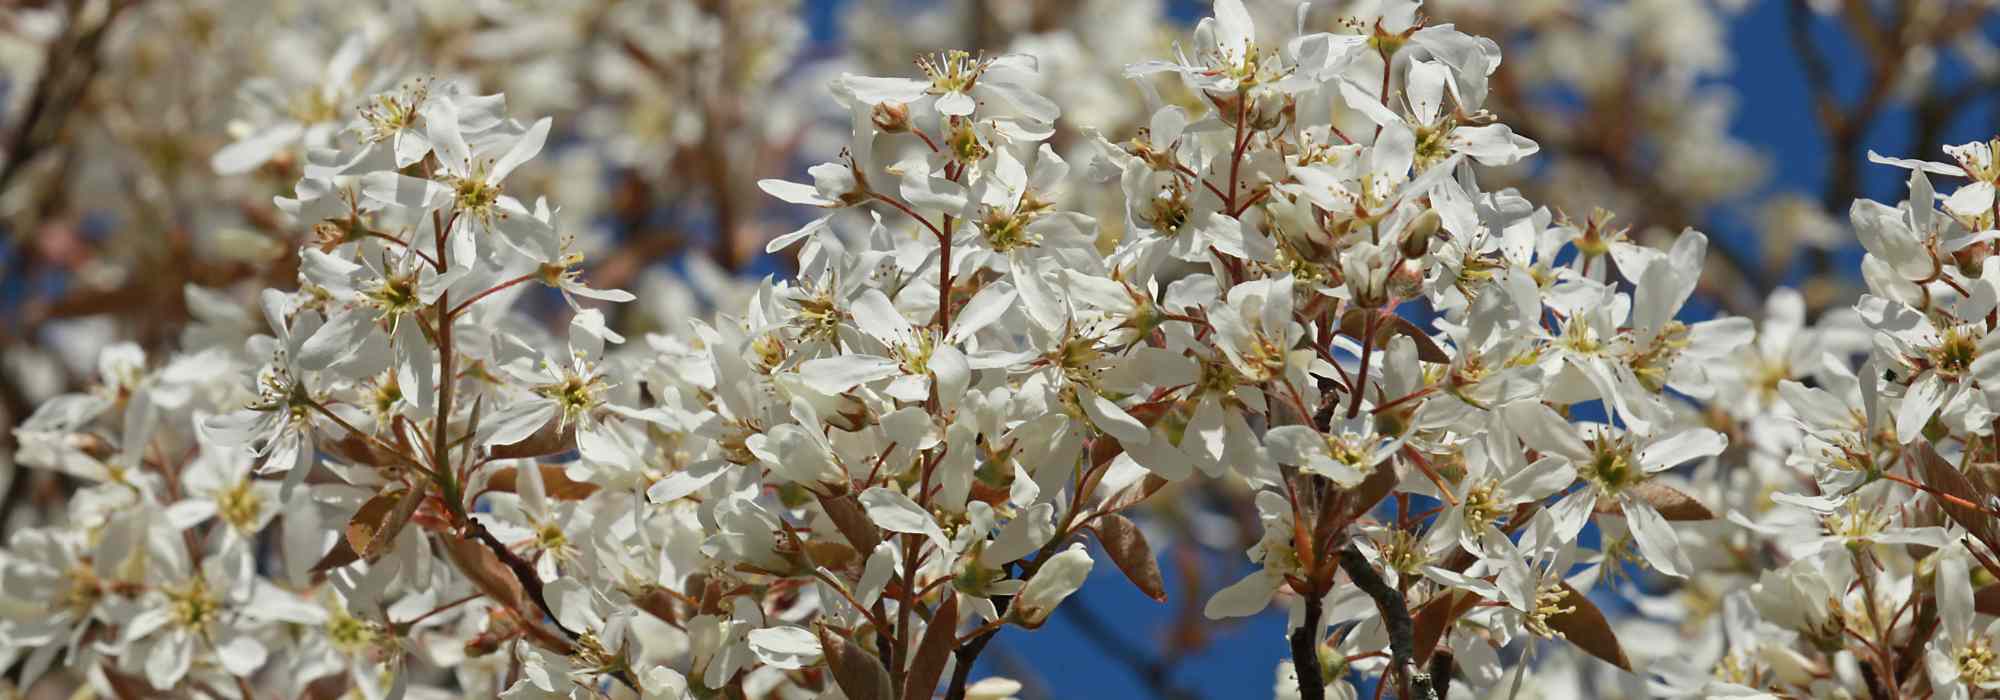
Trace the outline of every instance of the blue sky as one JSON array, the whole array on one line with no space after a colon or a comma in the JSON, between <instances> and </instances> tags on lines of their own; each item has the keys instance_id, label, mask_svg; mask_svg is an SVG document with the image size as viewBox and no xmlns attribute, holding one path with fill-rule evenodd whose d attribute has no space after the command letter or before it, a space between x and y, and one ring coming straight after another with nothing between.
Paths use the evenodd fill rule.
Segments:
<instances>
[{"instance_id":1,"label":"blue sky","mask_svg":"<svg viewBox=\"0 0 2000 700\"><path fill-rule=\"evenodd\" d=\"M1798 191L1817 197L1825 182L1830 153L1813 111L1806 75L1789 42L1787 0L1757 0L1732 22L1729 39L1736 61L1734 74L1726 81L1738 94L1737 111L1731 127L1736 136L1761 148L1770 158L1772 178L1767 191ZM1060 690L1049 697L1152 697L1139 677L1088 640L1074 617L1059 612L1046 627L1033 633L1009 627L982 659L978 676L1000 673ZM1202 654L1186 658L1167 675L1172 684L1209 698L1269 697L1275 663L1286 653L1283 611L1215 629ZM1157 604L1135 590L1106 561L1082 594L1102 624L1099 632L1129 641L1128 647L1155 654L1180 601ZM1851 100L1862 88L1865 68L1856 49L1832 23L1816 22L1812 34L1833 61L1834 81L1844 100ZM1909 144L1912 117L1907 109L1890 109L1863 142L1884 154L1942 159L1937 144ZM1755 255L1754 212L1725 210L1710 213L1710 232L1718 242ZM1994 136L1994 97L1965 109L1945 133L1944 143L1961 143ZM1863 196L1894 202L1901 198L1906 171L1880 166L1863 166ZM813 0L806 5L817 41L838 40L837 17L842 0ZM1241 560L1209 563L1205 576L1230 582L1247 571ZM1206 3L1196 0L1173 0L1174 16L1190 18L1206 14ZM1857 269L1859 255L1848 253L1836 258L1843 269ZM1954 81L1961 76L1947 70L1941 77ZM1168 590L1177 589L1170 567ZM1988 34L2000 36L1999 28L1988 25Z\"/></svg>"}]
</instances>

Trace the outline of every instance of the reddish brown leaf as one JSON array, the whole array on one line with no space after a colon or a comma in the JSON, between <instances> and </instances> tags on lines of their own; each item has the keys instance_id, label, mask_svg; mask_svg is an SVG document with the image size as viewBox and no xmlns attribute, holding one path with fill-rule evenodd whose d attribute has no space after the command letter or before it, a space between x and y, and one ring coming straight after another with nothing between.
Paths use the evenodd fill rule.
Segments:
<instances>
[{"instance_id":1,"label":"reddish brown leaf","mask_svg":"<svg viewBox=\"0 0 2000 700\"><path fill-rule=\"evenodd\" d=\"M1425 664L1450 626L1465 613L1483 601L1482 597L1459 591L1447 591L1443 597L1420 607L1413 617L1412 645L1416 664Z\"/></svg>"},{"instance_id":2,"label":"reddish brown leaf","mask_svg":"<svg viewBox=\"0 0 2000 700\"><path fill-rule=\"evenodd\" d=\"M381 467L399 464L402 460L378 448L370 441L357 434L344 431L338 440L323 440L316 445L343 462Z\"/></svg>"},{"instance_id":3,"label":"reddish brown leaf","mask_svg":"<svg viewBox=\"0 0 2000 700\"><path fill-rule=\"evenodd\" d=\"M1371 510L1392 492L1398 481L1396 470L1386 461L1372 471L1363 481L1348 492L1348 502L1350 506L1347 512L1347 517L1350 521L1361 517Z\"/></svg>"},{"instance_id":4,"label":"reddish brown leaf","mask_svg":"<svg viewBox=\"0 0 2000 700\"><path fill-rule=\"evenodd\" d=\"M843 494L838 496L821 496L819 501L823 509L839 531L857 551L865 556L871 553L880 542L880 532L853 494Z\"/></svg>"},{"instance_id":5,"label":"reddish brown leaf","mask_svg":"<svg viewBox=\"0 0 2000 700\"><path fill-rule=\"evenodd\" d=\"M350 520L345 530L345 539L351 550L357 554L368 552L371 542L382 528L387 518L395 508L401 494L384 492L376 494L364 503Z\"/></svg>"},{"instance_id":6,"label":"reddish brown leaf","mask_svg":"<svg viewBox=\"0 0 2000 700\"><path fill-rule=\"evenodd\" d=\"M958 616L957 595L947 587L943 596L944 600L936 610L905 675L902 700L929 700L941 679L944 667L956 647L956 632Z\"/></svg>"},{"instance_id":7,"label":"reddish brown leaf","mask_svg":"<svg viewBox=\"0 0 2000 700\"><path fill-rule=\"evenodd\" d=\"M1107 499L1099 507L1099 511L1105 513L1117 513L1140 503L1152 496L1171 482L1155 474L1148 473L1141 481L1126 487Z\"/></svg>"},{"instance_id":8,"label":"reddish brown leaf","mask_svg":"<svg viewBox=\"0 0 2000 700\"><path fill-rule=\"evenodd\" d=\"M108 682L113 696L117 700L138 700L159 696L158 691L154 690L148 682L140 678L117 673L108 661L100 665L102 673Z\"/></svg>"},{"instance_id":9,"label":"reddish brown leaf","mask_svg":"<svg viewBox=\"0 0 2000 700\"><path fill-rule=\"evenodd\" d=\"M490 550L479 542L448 532L438 536L449 559L479 590L498 604L514 610L533 610L521 584L512 571Z\"/></svg>"},{"instance_id":10,"label":"reddish brown leaf","mask_svg":"<svg viewBox=\"0 0 2000 700\"><path fill-rule=\"evenodd\" d=\"M836 571L842 570L851 565L858 565L861 560L856 551L847 543L825 539L813 539L802 543L802 547L812 562Z\"/></svg>"},{"instance_id":11,"label":"reddish brown leaf","mask_svg":"<svg viewBox=\"0 0 2000 700\"><path fill-rule=\"evenodd\" d=\"M1588 653L1627 671L1632 669L1618 639L1602 613L1586 596L1564 583L1562 588L1566 595L1558 605L1572 610L1547 618L1550 628L1563 634L1571 644Z\"/></svg>"},{"instance_id":12,"label":"reddish brown leaf","mask_svg":"<svg viewBox=\"0 0 2000 700\"><path fill-rule=\"evenodd\" d=\"M819 634L825 659L837 685L847 697L857 699L886 700L896 697L894 684L886 668L875 656L852 644L843 636L823 627Z\"/></svg>"},{"instance_id":13,"label":"reddish brown leaf","mask_svg":"<svg viewBox=\"0 0 2000 700\"><path fill-rule=\"evenodd\" d=\"M394 507L383 519L378 530L370 536L365 546L359 552L361 558L373 561L388 551L399 534L410 521L412 516L423 502L427 494L424 488L411 488L405 490L400 497L396 499Z\"/></svg>"},{"instance_id":14,"label":"reddish brown leaf","mask_svg":"<svg viewBox=\"0 0 2000 700\"><path fill-rule=\"evenodd\" d=\"M344 537L336 540L333 547L317 562L310 568L310 573L318 574L347 565L359 560L359 555L352 549L347 539Z\"/></svg>"},{"instance_id":15,"label":"reddish brown leaf","mask_svg":"<svg viewBox=\"0 0 2000 700\"><path fill-rule=\"evenodd\" d=\"M1691 496L1671 486L1655 481L1645 481L1631 487L1626 491L1651 505L1668 521L1689 521L1712 520L1716 517L1712 511ZM1623 513L1616 500L1605 499L1600 501L1600 508L1606 512L1617 511Z\"/></svg>"},{"instance_id":16,"label":"reddish brown leaf","mask_svg":"<svg viewBox=\"0 0 2000 700\"><path fill-rule=\"evenodd\" d=\"M1974 601L1975 610L1982 614L2000 616L2000 583L1986 585L1975 592Z\"/></svg>"},{"instance_id":17,"label":"reddish brown leaf","mask_svg":"<svg viewBox=\"0 0 2000 700\"><path fill-rule=\"evenodd\" d=\"M1930 444L1919 442L1914 447L1919 457L1917 461L1925 484L1935 490L1974 503L1989 503L1988 494L1954 465L1937 453ZM2000 550L2000 522L1979 509L1968 507L1951 499L1938 497L1933 493L1933 498L1948 517L1962 526L1990 549Z\"/></svg>"},{"instance_id":18,"label":"reddish brown leaf","mask_svg":"<svg viewBox=\"0 0 2000 700\"><path fill-rule=\"evenodd\" d=\"M549 498L560 500L582 500L598 490L599 486L586 482L573 481L566 474L565 467L555 464L537 464L541 473L546 493ZM488 488L495 491L517 493L518 479L517 469L510 467L494 471L487 481Z\"/></svg>"},{"instance_id":19,"label":"reddish brown leaf","mask_svg":"<svg viewBox=\"0 0 2000 700\"><path fill-rule=\"evenodd\" d=\"M519 442L492 447L490 455L498 459L533 458L564 453L575 448L574 427L567 427L561 430L557 430L557 421L551 420L535 433Z\"/></svg>"},{"instance_id":20,"label":"reddish brown leaf","mask_svg":"<svg viewBox=\"0 0 2000 700\"><path fill-rule=\"evenodd\" d=\"M1368 343L1378 348L1386 347L1390 336L1399 334L1410 338L1414 343L1420 360L1433 363L1447 363L1451 361L1450 355L1419 327L1407 319L1395 314L1385 314L1377 323L1376 337ZM1342 315L1339 332L1361 342L1365 333L1368 310L1355 308Z\"/></svg>"},{"instance_id":21,"label":"reddish brown leaf","mask_svg":"<svg viewBox=\"0 0 2000 700\"><path fill-rule=\"evenodd\" d=\"M667 623L679 626L680 618L676 604L676 598L671 592L658 588L648 590L634 600L634 605L641 610Z\"/></svg>"},{"instance_id":22,"label":"reddish brown leaf","mask_svg":"<svg viewBox=\"0 0 2000 700\"><path fill-rule=\"evenodd\" d=\"M1164 602L1167 598L1162 574L1153 553L1142 532L1132 521L1120 515L1112 514L1099 518L1090 528L1097 536L1104 549L1116 565L1137 588L1156 601Z\"/></svg>"}]
</instances>

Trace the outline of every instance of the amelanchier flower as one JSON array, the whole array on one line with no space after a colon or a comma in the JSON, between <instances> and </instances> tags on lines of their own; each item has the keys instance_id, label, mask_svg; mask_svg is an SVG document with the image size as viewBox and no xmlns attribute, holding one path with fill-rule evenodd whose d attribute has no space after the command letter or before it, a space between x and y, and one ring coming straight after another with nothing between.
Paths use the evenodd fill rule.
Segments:
<instances>
[{"instance_id":1,"label":"amelanchier flower","mask_svg":"<svg viewBox=\"0 0 2000 700\"><path fill-rule=\"evenodd\" d=\"M273 207L222 207L297 249L259 298L268 335L233 300L242 285L189 290L197 325L179 350L123 343L70 363L88 387L44 402L17 431L13 461L86 482L52 504L38 485L3 509L15 533L0 554L0 662L32 684L61 662L96 696L645 698L1012 697L1021 684L977 676L988 642L1045 626L1087 586L1121 576L1154 599L1195 595L1210 620L1288 609L1274 691L1285 698L1353 697L1362 680L1402 695L1641 695L1777 697L1973 696L1996 689L1984 582L1995 567L1994 311L2000 304L1991 143L1948 149L1956 164L1888 161L1912 169L1907 203L1853 205L1867 291L1852 310L1807 314L1805 293L1772 291L1764 323L1710 314L1702 280L1708 237L1618 226L1602 209L1576 220L1503 185L1546 169L1491 94L1550 73L1639 95L1686 95L1583 60L1575 29L1625 11L1617 37L1702 21L1707 8L1624 2L1542 8L1448 0L1289 7L1221 0L1168 61L1125 19L1145 5L1089 0L1027 15L981 10L1006 54L930 53L909 76L875 76L866 56L796 104L658 104L659 82L751 87L788 75L784 36L747 48L728 38L765 18L757 3L732 3L726 19L693 2L422 13L426 38L469 32L479 61L434 66L466 80L420 80L367 96L393 46L303 57L304 110L252 114L210 165L298 180ZM578 226L612 219L760 231L769 205L811 212L766 249L796 257L787 274L731 281L692 261L684 285L603 280L627 264ZM743 173L788 160L734 121L823 154L807 182L759 181L771 201L748 207ZM669 212L596 204L602 171L679 198ZM1165 575L1161 562L1246 544L1244 564L1213 576ZM1503 74L1500 45L1460 28L1557 35ZM515 86L514 103L566 116L518 120L470 81ZM1713 129L1689 129L1660 168L1715 149ZM699 154L703 167L650 170L639 151ZM598 109L608 98L675 116L665 121ZM1680 102L1634 123L1698 118ZM216 228L204 212L178 226Z\"/></svg>"}]
</instances>

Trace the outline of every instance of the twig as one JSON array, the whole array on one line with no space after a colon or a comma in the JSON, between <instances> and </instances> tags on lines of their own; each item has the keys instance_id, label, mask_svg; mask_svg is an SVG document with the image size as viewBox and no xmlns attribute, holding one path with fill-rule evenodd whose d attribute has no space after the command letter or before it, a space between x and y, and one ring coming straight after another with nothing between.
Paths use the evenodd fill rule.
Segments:
<instances>
[{"instance_id":1,"label":"twig","mask_svg":"<svg viewBox=\"0 0 2000 700\"><path fill-rule=\"evenodd\" d=\"M1291 633L1290 647L1301 700L1325 700L1323 669L1318 654L1319 647L1318 638L1323 610L1322 595L1305 595L1305 612L1302 624Z\"/></svg>"},{"instance_id":2,"label":"twig","mask_svg":"<svg viewBox=\"0 0 2000 700\"><path fill-rule=\"evenodd\" d=\"M1350 543L1339 552L1340 567L1358 587L1372 598L1388 629L1393 668L1404 697L1409 697L1413 688L1428 700L1438 700L1430 673L1417 671L1414 660L1413 623L1403 593L1388 584L1354 545Z\"/></svg>"}]
</instances>

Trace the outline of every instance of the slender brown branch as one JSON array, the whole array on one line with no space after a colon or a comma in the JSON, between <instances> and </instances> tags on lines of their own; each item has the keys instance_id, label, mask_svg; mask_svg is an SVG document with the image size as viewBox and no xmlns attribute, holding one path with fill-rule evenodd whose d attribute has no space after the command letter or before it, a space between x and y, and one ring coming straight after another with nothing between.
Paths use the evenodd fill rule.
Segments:
<instances>
[{"instance_id":1,"label":"slender brown branch","mask_svg":"<svg viewBox=\"0 0 2000 700\"><path fill-rule=\"evenodd\" d=\"M1389 585L1354 545L1350 543L1339 552L1340 567L1360 589L1371 597L1383 619L1389 635L1392 661L1391 666L1401 691L1400 697L1412 697L1410 692L1413 688L1422 692L1421 696L1430 700L1437 700L1429 673L1417 671L1414 659L1413 622L1404 596L1401 591Z\"/></svg>"},{"instance_id":2,"label":"slender brown branch","mask_svg":"<svg viewBox=\"0 0 2000 700\"><path fill-rule=\"evenodd\" d=\"M1305 594L1304 599L1305 609L1302 624L1292 632L1289 643L1301 700L1325 700L1325 680L1319 654L1318 636L1323 612L1323 595Z\"/></svg>"}]
</instances>

